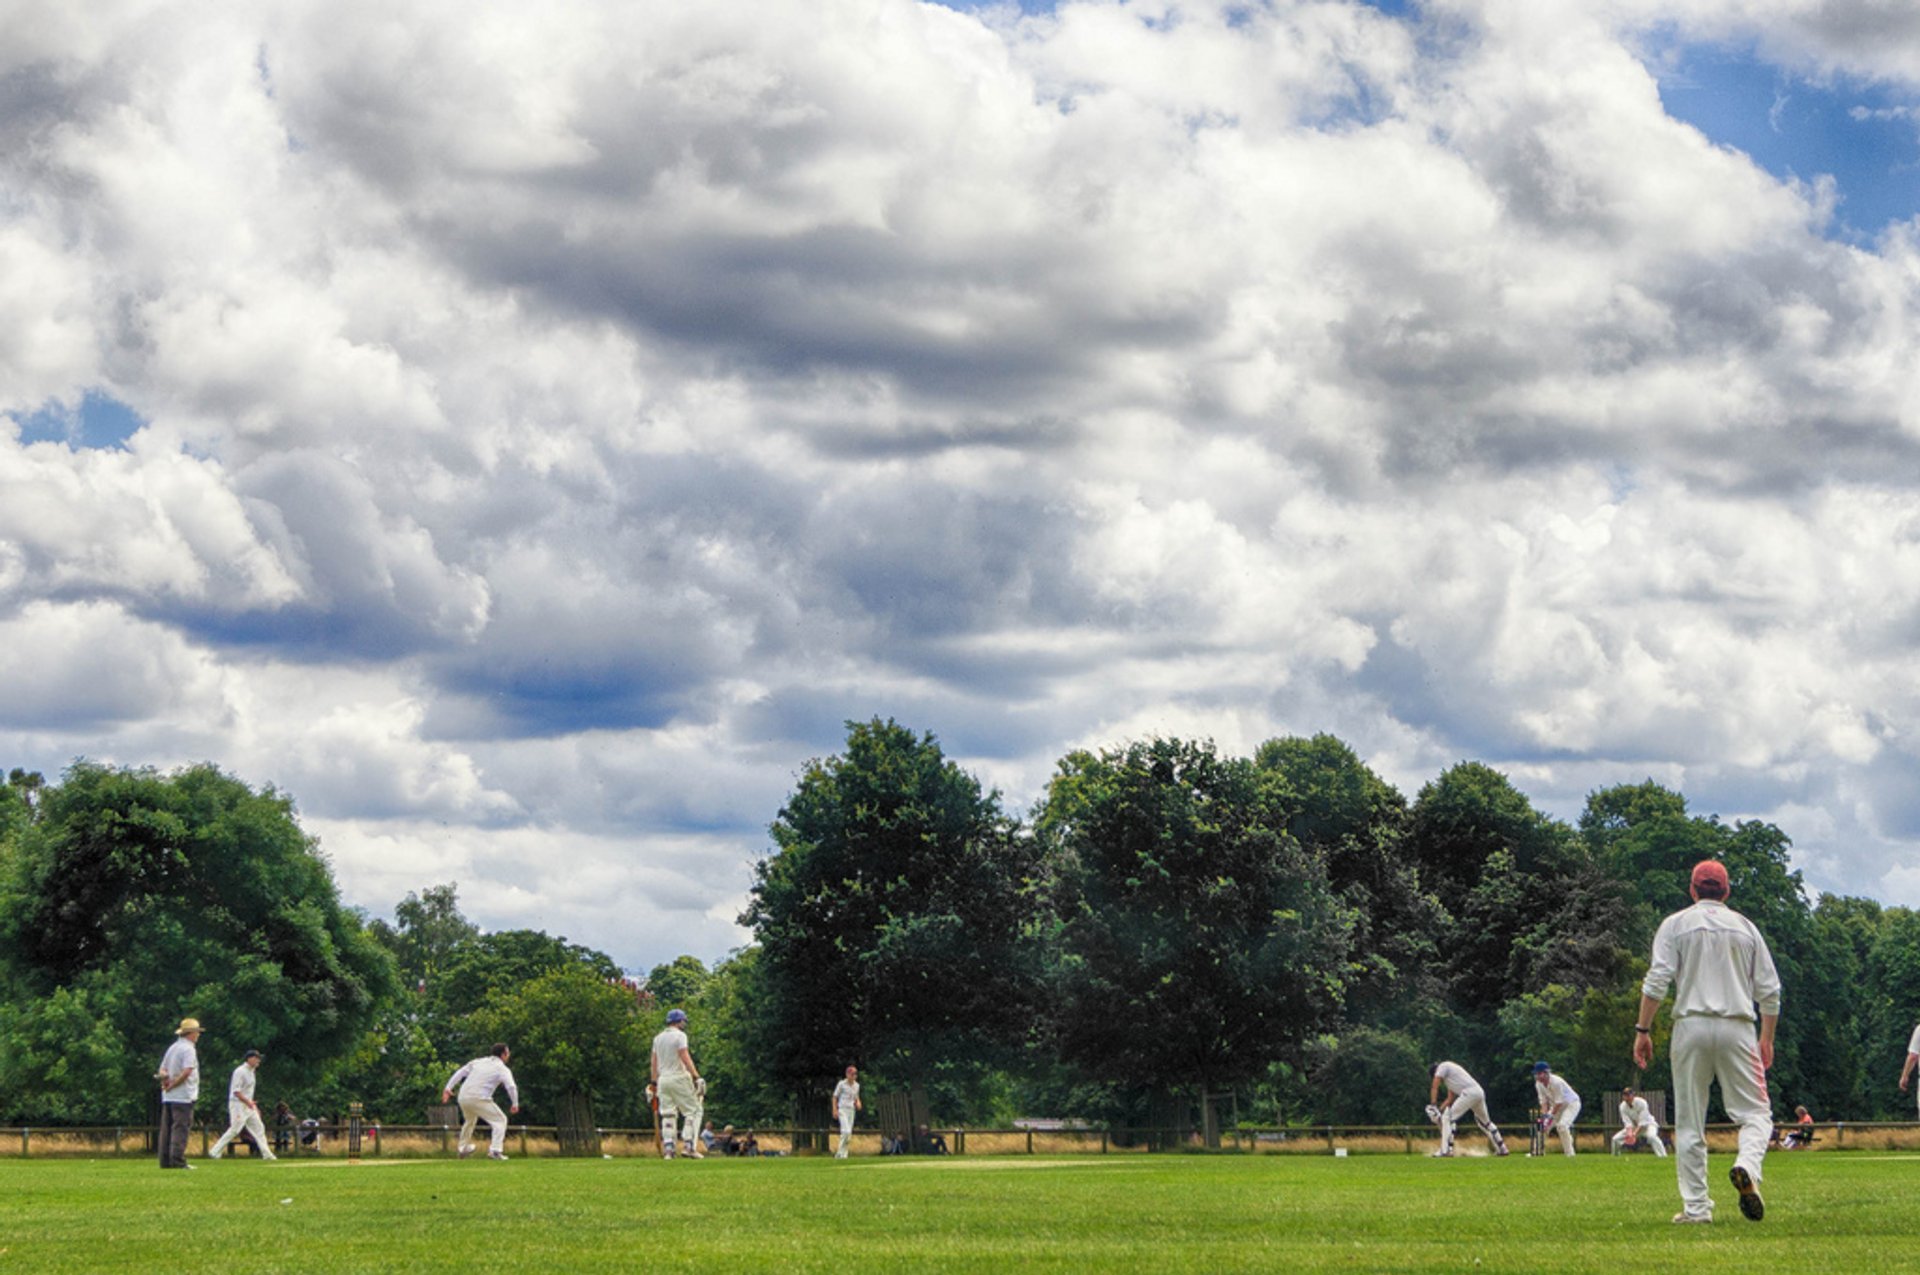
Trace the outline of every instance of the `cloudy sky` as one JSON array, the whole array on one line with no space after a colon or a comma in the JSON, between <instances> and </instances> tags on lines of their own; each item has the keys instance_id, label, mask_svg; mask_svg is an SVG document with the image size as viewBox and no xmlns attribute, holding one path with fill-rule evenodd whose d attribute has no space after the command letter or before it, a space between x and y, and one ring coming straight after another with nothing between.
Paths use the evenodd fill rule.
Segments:
<instances>
[{"instance_id":1,"label":"cloudy sky","mask_svg":"<svg viewBox=\"0 0 1920 1275\"><path fill-rule=\"evenodd\" d=\"M1654 777L1704 812L1780 823L1813 887L1920 905L1920 9L1905 0L1070 0L1021 6L891 0L210 1L0 0L0 764L57 773L76 757L167 767L203 759L293 794L353 903L382 914L409 891L451 879L476 921L566 933L640 969L681 952L724 956L769 822L805 760L837 749L844 719L888 715L926 732L1024 812L1063 751L1171 732L1245 752L1275 734L1334 732L1408 794L1462 758L1495 764L1544 809L1571 818L1592 788Z\"/></svg>"}]
</instances>

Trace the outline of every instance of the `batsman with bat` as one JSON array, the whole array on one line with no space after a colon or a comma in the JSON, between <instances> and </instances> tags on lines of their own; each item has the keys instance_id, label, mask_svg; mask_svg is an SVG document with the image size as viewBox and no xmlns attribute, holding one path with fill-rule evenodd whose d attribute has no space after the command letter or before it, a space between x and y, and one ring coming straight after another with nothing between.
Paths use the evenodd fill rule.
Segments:
<instances>
[{"instance_id":1,"label":"batsman with bat","mask_svg":"<svg viewBox=\"0 0 1920 1275\"><path fill-rule=\"evenodd\" d=\"M1440 1127L1440 1149L1433 1154L1437 1157L1452 1157L1456 1123L1470 1111L1487 1137L1496 1156L1507 1156L1508 1152L1504 1139L1488 1112L1484 1090L1465 1068L1451 1061L1442 1061L1431 1067L1428 1117ZM1450 1097L1445 1108L1439 1107L1439 1093L1444 1085Z\"/></svg>"},{"instance_id":2,"label":"batsman with bat","mask_svg":"<svg viewBox=\"0 0 1920 1275\"><path fill-rule=\"evenodd\" d=\"M693 1159L705 1158L698 1139L702 1116L705 1085L691 1057L685 1028L687 1013L677 1007L668 1013L665 1028L656 1036L652 1047L650 1088L658 1102L660 1147L664 1158L674 1159L677 1134L684 1132L684 1156Z\"/></svg>"}]
</instances>

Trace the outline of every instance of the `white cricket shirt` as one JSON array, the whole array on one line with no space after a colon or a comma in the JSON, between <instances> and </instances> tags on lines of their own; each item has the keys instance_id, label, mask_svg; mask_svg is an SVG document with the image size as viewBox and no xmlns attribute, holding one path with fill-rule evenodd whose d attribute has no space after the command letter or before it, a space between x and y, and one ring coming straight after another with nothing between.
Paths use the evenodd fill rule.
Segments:
<instances>
[{"instance_id":1,"label":"white cricket shirt","mask_svg":"<svg viewBox=\"0 0 1920 1275\"><path fill-rule=\"evenodd\" d=\"M1444 1061L1439 1063L1434 1074L1448 1090L1456 1095L1468 1090L1480 1088L1478 1082L1460 1065L1451 1061Z\"/></svg>"},{"instance_id":2,"label":"white cricket shirt","mask_svg":"<svg viewBox=\"0 0 1920 1275\"><path fill-rule=\"evenodd\" d=\"M1637 1096L1629 1101L1622 1101L1620 1105L1620 1113L1623 1126L1638 1128L1649 1126L1657 1127L1657 1122L1652 1115L1647 1099Z\"/></svg>"},{"instance_id":3,"label":"white cricket shirt","mask_svg":"<svg viewBox=\"0 0 1920 1275\"><path fill-rule=\"evenodd\" d=\"M229 1087L230 1099L243 1099L250 1102L254 1097L257 1077L254 1068L243 1062L232 1073Z\"/></svg>"},{"instance_id":4,"label":"white cricket shirt","mask_svg":"<svg viewBox=\"0 0 1920 1275\"><path fill-rule=\"evenodd\" d=\"M1920 1026L1917 1026L1910 1040L1908 1050L1909 1054L1920 1054Z\"/></svg>"},{"instance_id":5,"label":"white cricket shirt","mask_svg":"<svg viewBox=\"0 0 1920 1275\"><path fill-rule=\"evenodd\" d=\"M1545 1073L1551 1078L1545 1081L1536 1080L1536 1089L1541 1110L1549 1110L1558 1105L1570 1106L1581 1101L1579 1096L1561 1076Z\"/></svg>"},{"instance_id":6,"label":"white cricket shirt","mask_svg":"<svg viewBox=\"0 0 1920 1275\"><path fill-rule=\"evenodd\" d=\"M177 1038L164 1054L160 1069L170 1078L178 1075L190 1068L192 1072L186 1081L162 1093L162 1101L192 1105L197 1099L200 1078L195 1045L182 1035Z\"/></svg>"},{"instance_id":7,"label":"white cricket shirt","mask_svg":"<svg viewBox=\"0 0 1920 1275\"><path fill-rule=\"evenodd\" d=\"M859 1095L859 1084L855 1081L849 1081L844 1078L838 1082L833 1093L833 1104L836 1110L855 1109Z\"/></svg>"},{"instance_id":8,"label":"white cricket shirt","mask_svg":"<svg viewBox=\"0 0 1920 1275\"><path fill-rule=\"evenodd\" d=\"M658 1034L653 1043L653 1055L657 1078L662 1079L690 1074L681 1060L681 1052L689 1048L686 1033L677 1027L668 1027Z\"/></svg>"},{"instance_id":9,"label":"white cricket shirt","mask_svg":"<svg viewBox=\"0 0 1920 1275\"><path fill-rule=\"evenodd\" d=\"M457 1083L461 1086L457 1095L459 1099L481 1101L491 1099L496 1090L504 1084L510 1099L510 1105L518 1106L517 1085L507 1064L498 1057L490 1055L469 1062L454 1073L442 1089L451 1091Z\"/></svg>"},{"instance_id":10,"label":"white cricket shirt","mask_svg":"<svg viewBox=\"0 0 1920 1275\"><path fill-rule=\"evenodd\" d=\"M1674 988L1674 1018L1698 1015L1754 1020L1756 1002L1762 1015L1778 1015L1781 984L1767 944L1751 921L1719 900L1702 900L1664 919L1654 938L1651 964L1642 986L1643 994L1657 1002Z\"/></svg>"}]
</instances>

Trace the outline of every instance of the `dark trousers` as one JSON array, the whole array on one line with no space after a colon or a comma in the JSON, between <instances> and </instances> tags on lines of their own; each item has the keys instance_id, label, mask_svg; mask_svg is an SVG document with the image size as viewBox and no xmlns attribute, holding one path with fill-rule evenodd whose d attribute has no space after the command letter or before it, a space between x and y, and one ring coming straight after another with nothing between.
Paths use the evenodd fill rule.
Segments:
<instances>
[{"instance_id":1,"label":"dark trousers","mask_svg":"<svg viewBox=\"0 0 1920 1275\"><path fill-rule=\"evenodd\" d=\"M194 1109L190 1103L162 1101L159 1138L159 1163L162 1168L186 1168L186 1152Z\"/></svg>"}]
</instances>

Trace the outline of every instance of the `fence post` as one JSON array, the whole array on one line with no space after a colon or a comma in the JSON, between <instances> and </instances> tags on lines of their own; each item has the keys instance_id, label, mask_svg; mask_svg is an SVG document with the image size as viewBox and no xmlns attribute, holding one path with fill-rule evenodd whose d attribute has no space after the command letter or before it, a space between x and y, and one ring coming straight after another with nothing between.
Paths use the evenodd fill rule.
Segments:
<instances>
[{"instance_id":1,"label":"fence post","mask_svg":"<svg viewBox=\"0 0 1920 1275\"><path fill-rule=\"evenodd\" d=\"M21 1154L24 1159L30 1154L30 1130L26 1127L22 1127L21 1132Z\"/></svg>"},{"instance_id":2,"label":"fence post","mask_svg":"<svg viewBox=\"0 0 1920 1275\"><path fill-rule=\"evenodd\" d=\"M529 1154L528 1149L528 1126L523 1124L520 1129L520 1153L523 1158Z\"/></svg>"},{"instance_id":3,"label":"fence post","mask_svg":"<svg viewBox=\"0 0 1920 1275\"><path fill-rule=\"evenodd\" d=\"M1330 1125L1325 1127L1325 1137L1330 1155L1335 1148L1334 1132L1333 1127Z\"/></svg>"},{"instance_id":4,"label":"fence post","mask_svg":"<svg viewBox=\"0 0 1920 1275\"><path fill-rule=\"evenodd\" d=\"M1406 1151L1407 1155L1412 1155L1414 1150L1411 1130L1411 1126L1403 1126L1403 1132L1405 1137Z\"/></svg>"},{"instance_id":5,"label":"fence post","mask_svg":"<svg viewBox=\"0 0 1920 1275\"><path fill-rule=\"evenodd\" d=\"M1031 1128L1027 1131L1026 1139L1027 1145L1027 1152L1030 1156L1034 1153L1033 1136L1033 1132Z\"/></svg>"},{"instance_id":6,"label":"fence post","mask_svg":"<svg viewBox=\"0 0 1920 1275\"><path fill-rule=\"evenodd\" d=\"M1106 1154L1108 1150L1110 1131L1103 1128L1101 1132L1101 1153Z\"/></svg>"}]
</instances>

